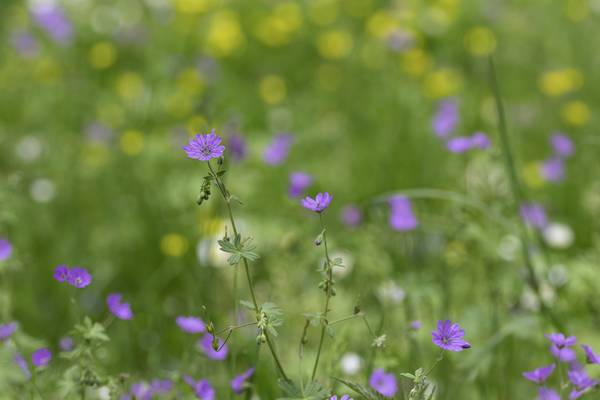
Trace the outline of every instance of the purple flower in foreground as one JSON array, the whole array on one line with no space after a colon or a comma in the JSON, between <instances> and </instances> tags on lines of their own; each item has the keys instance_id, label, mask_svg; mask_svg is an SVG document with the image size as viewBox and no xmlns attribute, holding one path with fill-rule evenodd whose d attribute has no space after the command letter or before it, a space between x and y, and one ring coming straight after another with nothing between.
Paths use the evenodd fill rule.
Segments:
<instances>
[{"instance_id":1,"label":"purple flower in foreground","mask_svg":"<svg viewBox=\"0 0 600 400\"><path fill-rule=\"evenodd\" d=\"M12 253L13 247L12 249L12 244L7 239L0 237L0 262L9 259Z\"/></svg>"},{"instance_id":2,"label":"purple flower in foreground","mask_svg":"<svg viewBox=\"0 0 600 400\"><path fill-rule=\"evenodd\" d=\"M43 367L47 365L48 365L51 360L52 356L52 354L50 350L46 348L41 348L37 350L32 354L32 362L34 366L39 367Z\"/></svg>"},{"instance_id":3,"label":"purple flower in foreground","mask_svg":"<svg viewBox=\"0 0 600 400\"><path fill-rule=\"evenodd\" d=\"M247 154L247 145L245 139L241 135L237 134L232 134L229 138L228 142L230 155L233 160L238 162L246 158Z\"/></svg>"},{"instance_id":4,"label":"purple flower in foreground","mask_svg":"<svg viewBox=\"0 0 600 400\"><path fill-rule=\"evenodd\" d=\"M551 345L550 350L554 357L560 361L567 363L568 363L572 362L576 360L576 354L574 350L568 347L559 347L555 345Z\"/></svg>"},{"instance_id":5,"label":"purple flower in foreground","mask_svg":"<svg viewBox=\"0 0 600 400\"><path fill-rule=\"evenodd\" d=\"M587 362L591 364L600 364L600 355L597 354L593 352L592 348L588 345L583 345L580 347L582 347L585 353Z\"/></svg>"},{"instance_id":6,"label":"purple flower in foreground","mask_svg":"<svg viewBox=\"0 0 600 400\"><path fill-rule=\"evenodd\" d=\"M194 334L199 333L203 333L205 330L205 325L203 321L199 318L191 316L179 316L175 319L177 324L184 332Z\"/></svg>"},{"instance_id":7,"label":"purple flower in foreground","mask_svg":"<svg viewBox=\"0 0 600 400\"><path fill-rule=\"evenodd\" d=\"M446 350L458 352L471 348L471 345L463 339L465 334L464 330L460 328L459 323L453 323L449 320L442 321L440 320L437 325L437 330L432 332L432 342L439 347Z\"/></svg>"},{"instance_id":8,"label":"purple flower in foreground","mask_svg":"<svg viewBox=\"0 0 600 400\"><path fill-rule=\"evenodd\" d=\"M415 229L418 225L418 221L413 213L411 201L404 196L398 195L399 196L394 196L389 199L389 203L391 210L389 219L389 223L392 229L400 231L407 231Z\"/></svg>"},{"instance_id":9,"label":"purple flower in foreground","mask_svg":"<svg viewBox=\"0 0 600 400\"><path fill-rule=\"evenodd\" d=\"M107 296L106 301L109 310L113 315L122 320L129 320L134 316L129 303L122 302L122 295L118 293L112 293Z\"/></svg>"},{"instance_id":10,"label":"purple flower in foreground","mask_svg":"<svg viewBox=\"0 0 600 400\"><path fill-rule=\"evenodd\" d=\"M66 43L71 40L73 33L73 28L71 23L64 12L63 9L53 2L43 2L46 4L36 4L32 10L33 17L36 23L50 35L53 40L62 44Z\"/></svg>"},{"instance_id":11,"label":"purple flower in foreground","mask_svg":"<svg viewBox=\"0 0 600 400\"><path fill-rule=\"evenodd\" d=\"M550 142L555 154L560 157L567 157L571 156L574 152L574 147L573 143L570 138L566 135L562 133L556 133L551 136Z\"/></svg>"},{"instance_id":12,"label":"purple flower in foreground","mask_svg":"<svg viewBox=\"0 0 600 400\"><path fill-rule=\"evenodd\" d=\"M539 387L538 397L539 395L538 400L561 400L560 396L556 391L543 387Z\"/></svg>"},{"instance_id":13,"label":"purple flower in foreground","mask_svg":"<svg viewBox=\"0 0 600 400\"><path fill-rule=\"evenodd\" d=\"M87 286L91 283L92 279L92 275L85 269L80 267L74 267L69 270L67 278L67 282L71 285L77 288L83 288Z\"/></svg>"},{"instance_id":14,"label":"purple flower in foreground","mask_svg":"<svg viewBox=\"0 0 600 400\"><path fill-rule=\"evenodd\" d=\"M339 399L342 400L354 400L348 395L344 395ZM338 400L338 399L337 395L332 395L329 400Z\"/></svg>"},{"instance_id":15,"label":"purple flower in foreground","mask_svg":"<svg viewBox=\"0 0 600 400\"><path fill-rule=\"evenodd\" d=\"M216 400L216 393L214 389L211 385L208 380L202 379L196 383L193 387L194 391L196 395L199 400Z\"/></svg>"},{"instance_id":16,"label":"purple flower in foreground","mask_svg":"<svg viewBox=\"0 0 600 400\"><path fill-rule=\"evenodd\" d=\"M307 188L311 185L313 180L312 176L303 172L292 172L289 176L289 181L290 185L288 191L290 197L297 197L301 196L304 192L306 188Z\"/></svg>"},{"instance_id":17,"label":"purple flower in foreground","mask_svg":"<svg viewBox=\"0 0 600 400\"><path fill-rule=\"evenodd\" d=\"M217 338L219 351L215 350L212 346L212 340L213 338L211 334L206 334L198 341L198 345L200 349L209 359L218 361L223 360L227 357L228 351L228 346L219 338Z\"/></svg>"},{"instance_id":18,"label":"purple flower in foreground","mask_svg":"<svg viewBox=\"0 0 600 400\"><path fill-rule=\"evenodd\" d=\"M278 165L284 162L288 156L290 148L293 142L293 136L289 134L278 134L272 141L265 150L263 154L263 159L267 164L272 165Z\"/></svg>"},{"instance_id":19,"label":"purple flower in foreground","mask_svg":"<svg viewBox=\"0 0 600 400\"><path fill-rule=\"evenodd\" d=\"M567 337L561 333L553 333L544 335L552 344L550 349L552 354L559 360L563 362L571 362L575 360L576 356L575 351L569 347L576 345L576 336L571 336Z\"/></svg>"},{"instance_id":20,"label":"purple flower in foreground","mask_svg":"<svg viewBox=\"0 0 600 400\"><path fill-rule=\"evenodd\" d=\"M523 376L527 379L538 384L543 384L553 372L556 366L555 363L547 366L541 367L532 371L524 372Z\"/></svg>"},{"instance_id":21,"label":"purple flower in foreground","mask_svg":"<svg viewBox=\"0 0 600 400\"><path fill-rule=\"evenodd\" d=\"M25 376L28 381L31 377L31 373L28 365L26 360L25 359L21 354L17 353L14 356L14 360L17 365L21 370Z\"/></svg>"},{"instance_id":22,"label":"purple flower in foreground","mask_svg":"<svg viewBox=\"0 0 600 400\"><path fill-rule=\"evenodd\" d=\"M222 138L216 135L213 129L209 134L198 134L189 140L188 145L183 147L183 149L189 158L203 161L207 161L212 159L222 157L226 146L221 145Z\"/></svg>"},{"instance_id":23,"label":"purple flower in foreground","mask_svg":"<svg viewBox=\"0 0 600 400\"><path fill-rule=\"evenodd\" d=\"M309 210L321 213L330 205L333 196L326 192L324 193L318 193L314 199L308 196L301 200L301 203L303 207Z\"/></svg>"},{"instance_id":24,"label":"purple flower in foreground","mask_svg":"<svg viewBox=\"0 0 600 400\"><path fill-rule=\"evenodd\" d=\"M588 376L584 369L580 369L578 370L572 370L567 373L569 379L574 386L580 391L584 391L590 388L599 384L600 382L597 381Z\"/></svg>"},{"instance_id":25,"label":"purple flower in foreground","mask_svg":"<svg viewBox=\"0 0 600 400\"><path fill-rule=\"evenodd\" d=\"M74 347L74 342L72 338L67 336L62 338L61 338L59 342L59 347L62 351L67 352L72 351Z\"/></svg>"},{"instance_id":26,"label":"purple flower in foreground","mask_svg":"<svg viewBox=\"0 0 600 400\"><path fill-rule=\"evenodd\" d=\"M230 382L232 390L236 393L239 394L243 392L243 391L246 387L246 381L254 374L255 370L255 368L250 368L244 372L239 375L235 376Z\"/></svg>"},{"instance_id":27,"label":"purple flower in foreground","mask_svg":"<svg viewBox=\"0 0 600 400\"><path fill-rule=\"evenodd\" d=\"M462 153L472 149L473 147L473 140L469 137L462 136L458 137L455 137L448 140L447 144L447 148L450 152L457 153Z\"/></svg>"},{"instance_id":28,"label":"purple flower in foreground","mask_svg":"<svg viewBox=\"0 0 600 400\"><path fill-rule=\"evenodd\" d=\"M344 207L341 213L341 219L343 224L349 227L355 227L359 225L362 221L363 217L361 209L356 206L351 205Z\"/></svg>"},{"instance_id":29,"label":"purple flower in foreground","mask_svg":"<svg viewBox=\"0 0 600 400\"><path fill-rule=\"evenodd\" d=\"M541 166L541 174L544 179L550 182L555 182L562 181L565 175L564 166L564 162L562 158L556 157L552 157L552 158L545 160Z\"/></svg>"},{"instance_id":30,"label":"purple flower in foreground","mask_svg":"<svg viewBox=\"0 0 600 400\"><path fill-rule=\"evenodd\" d=\"M535 228L539 229L543 229L548 225L546 214L544 208L540 204L536 203L526 203L520 206L520 211L522 219L528 224Z\"/></svg>"},{"instance_id":31,"label":"purple flower in foreground","mask_svg":"<svg viewBox=\"0 0 600 400\"><path fill-rule=\"evenodd\" d=\"M448 136L454 131L459 119L457 103L453 100L447 100L440 102L438 109L432 121L432 128L436 135L443 138Z\"/></svg>"},{"instance_id":32,"label":"purple flower in foreground","mask_svg":"<svg viewBox=\"0 0 600 400\"><path fill-rule=\"evenodd\" d=\"M0 324L0 341L4 341L11 337L16 330L17 328L17 323L15 322L11 322L4 324Z\"/></svg>"},{"instance_id":33,"label":"purple flower in foreground","mask_svg":"<svg viewBox=\"0 0 600 400\"><path fill-rule=\"evenodd\" d=\"M64 265L60 265L55 268L55 270L53 276L53 278L59 282L63 282L67 281L69 274L70 271L68 267Z\"/></svg>"},{"instance_id":34,"label":"purple flower in foreground","mask_svg":"<svg viewBox=\"0 0 600 400\"><path fill-rule=\"evenodd\" d=\"M379 393L385 397L391 398L395 395L398 389L397 381L393 374L387 373L382 369L376 369L371 375L369 379L369 385Z\"/></svg>"}]
</instances>

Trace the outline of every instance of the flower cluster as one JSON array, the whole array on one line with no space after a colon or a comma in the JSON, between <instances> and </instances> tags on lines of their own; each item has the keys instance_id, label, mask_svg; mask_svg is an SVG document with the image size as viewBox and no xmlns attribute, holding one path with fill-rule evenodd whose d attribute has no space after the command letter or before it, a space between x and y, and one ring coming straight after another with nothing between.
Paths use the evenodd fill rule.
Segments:
<instances>
[{"instance_id":1,"label":"flower cluster","mask_svg":"<svg viewBox=\"0 0 600 400\"><path fill-rule=\"evenodd\" d=\"M432 129L436 135L445 141L447 149L453 153L463 153L467 151L477 149L484 150L490 147L491 142L488 136L482 132L476 132L469 136L451 136L455 130L459 120L458 105L455 99L448 99L440 102L437 110L432 120Z\"/></svg>"},{"instance_id":2,"label":"flower cluster","mask_svg":"<svg viewBox=\"0 0 600 400\"><path fill-rule=\"evenodd\" d=\"M79 288L83 288L89 285L92 281L92 276L86 269L79 267L74 267L70 268L64 265L60 265L55 269L53 278L59 282L66 282L72 286Z\"/></svg>"}]
</instances>

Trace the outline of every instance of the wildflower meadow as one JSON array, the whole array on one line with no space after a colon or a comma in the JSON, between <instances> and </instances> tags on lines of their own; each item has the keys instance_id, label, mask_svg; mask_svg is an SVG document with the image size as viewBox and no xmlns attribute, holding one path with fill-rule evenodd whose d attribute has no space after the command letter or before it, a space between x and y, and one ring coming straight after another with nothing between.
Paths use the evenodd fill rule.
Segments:
<instances>
[{"instance_id":1,"label":"wildflower meadow","mask_svg":"<svg viewBox=\"0 0 600 400\"><path fill-rule=\"evenodd\" d=\"M0 0L0 400L238 400L600 400L600 136L599 0Z\"/></svg>"}]
</instances>

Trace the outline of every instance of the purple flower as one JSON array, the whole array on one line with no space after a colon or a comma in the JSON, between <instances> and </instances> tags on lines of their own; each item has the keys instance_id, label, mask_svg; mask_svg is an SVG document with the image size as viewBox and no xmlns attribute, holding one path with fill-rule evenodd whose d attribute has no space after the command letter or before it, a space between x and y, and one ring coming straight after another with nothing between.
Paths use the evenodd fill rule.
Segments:
<instances>
[{"instance_id":1,"label":"purple flower","mask_svg":"<svg viewBox=\"0 0 600 400\"><path fill-rule=\"evenodd\" d=\"M488 149L490 147L491 143L491 142L489 138L485 133L481 132L475 132L471 137L472 145L482 150Z\"/></svg>"},{"instance_id":2,"label":"purple flower","mask_svg":"<svg viewBox=\"0 0 600 400\"><path fill-rule=\"evenodd\" d=\"M0 341L4 341L11 337L16 330L17 328L17 323L15 322L11 322L4 324L0 324Z\"/></svg>"},{"instance_id":3,"label":"purple flower","mask_svg":"<svg viewBox=\"0 0 600 400\"><path fill-rule=\"evenodd\" d=\"M196 395L199 400L216 400L216 393L214 389L210 384L208 380L202 379L196 383L193 387L194 391Z\"/></svg>"},{"instance_id":4,"label":"purple flower","mask_svg":"<svg viewBox=\"0 0 600 400\"><path fill-rule=\"evenodd\" d=\"M415 320L410 323L410 328L413 330L419 330L422 326L422 322L418 320Z\"/></svg>"},{"instance_id":5,"label":"purple flower","mask_svg":"<svg viewBox=\"0 0 600 400\"><path fill-rule=\"evenodd\" d=\"M447 144L447 148L450 152L457 153L462 153L472 149L474 145L473 141L471 137L459 136L461 137L455 137L448 140Z\"/></svg>"},{"instance_id":6,"label":"purple flower","mask_svg":"<svg viewBox=\"0 0 600 400\"><path fill-rule=\"evenodd\" d=\"M190 334L203 333L205 330L205 325L203 321L199 318L191 316L177 316L176 321L177 325L185 332Z\"/></svg>"},{"instance_id":7,"label":"purple flower","mask_svg":"<svg viewBox=\"0 0 600 400\"><path fill-rule=\"evenodd\" d=\"M440 320L437 325L437 330L432 332L432 342L439 347L445 350L459 352L471 348L471 345L463 339L465 333L463 329L461 329L458 323L453 323L449 320L442 321Z\"/></svg>"},{"instance_id":8,"label":"purple flower","mask_svg":"<svg viewBox=\"0 0 600 400\"><path fill-rule=\"evenodd\" d=\"M77 288L83 288L87 286L91 283L92 279L92 275L85 269L80 267L74 267L70 269L67 278L67 282L71 285Z\"/></svg>"},{"instance_id":9,"label":"purple flower","mask_svg":"<svg viewBox=\"0 0 600 400\"><path fill-rule=\"evenodd\" d=\"M348 395L344 395L339 399L342 400L354 400ZM338 399L337 395L332 395L329 400L338 400Z\"/></svg>"},{"instance_id":10,"label":"purple flower","mask_svg":"<svg viewBox=\"0 0 600 400\"><path fill-rule=\"evenodd\" d=\"M562 133L556 133L551 136L550 142L555 154L560 157L567 157L571 156L574 152L574 147L573 143L570 138L566 135Z\"/></svg>"},{"instance_id":11,"label":"purple flower","mask_svg":"<svg viewBox=\"0 0 600 400\"><path fill-rule=\"evenodd\" d=\"M397 383L396 379L392 373L387 373L382 369L376 369L371 375L369 381L369 385L379 393L385 397L391 398L395 395L398 389Z\"/></svg>"},{"instance_id":12,"label":"purple flower","mask_svg":"<svg viewBox=\"0 0 600 400\"><path fill-rule=\"evenodd\" d=\"M17 365L21 370L25 376L28 381L31 377L31 373L28 365L26 360L25 359L21 354L17 353L14 356L14 360Z\"/></svg>"},{"instance_id":13,"label":"purple flower","mask_svg":"<svg viewBox=\"0 0 600 400\"><path fill-rule=\"evenodd\" d=\"M550 334L546 334L545 336L552 344L550 349L552 354L559 360L563 362L571 362L575 360L576 356L575 351L572 349L570 347L576 344L576 337L574 336L565 337L565 335L561 333L554 333Z\"/></svg>"},{"instance_id":14,"label":"purple flower","mask_svg":"<svg viewBox=\"0 0 600 400\"><path fill-rule=\"evenodd\" d=\"M228 142L229 148L229 152L233 160L238 162L246 158L247 154L247 145L245 139L241 135L237 134L232 134L229 138Z\"/></svg>"},{"instance_id":15,"label":"purple flower","mask_svg":"<svg viewBox=\"0 0 600 400\"><path fill-rule=\"evenodd\" d=\"M183 147L184 150L189 158L203 161L207 161L212 159L221 157L225 149L225 146L221 145L222 137L216 136L214 129L208 134L198 134L189 141L187 146Z\"/></svg>"},{"instance_id":16,"label":"purple flower","mask_svg":"<svg viewBox=\"0 0 600 400\"><path fill-rule=\"evenodd\" d=\"M122 302L122 295L118 293L112 293L107 296L106 301L109 310L113 315L122 320L128 320L132 319L133 315L131 308L129 303Z\"/></svg>"},{"instance_id":17,"label":"purple flower","mask_svg":"<svg viewBox=\"0 0 600 400\"><path fill-rule=\"evenodd\" d=\"M444 138L450 135L454 130L458 122L459 115L458 114L458 107L456 101L452 100L446 100L439 103L438 109L432 121L432 128L437 136Z\"/></svg>"},{"instance_id":18,"label":"purple flower","mask_svg":"<svg viewBox=\"0 0 600 400\"><path fill-rule=\"evenodd\" d=\"M538 396L539 394L538 400L561 400L560 396L556 391L544 387L540 387L539 389Z\"/></svg>"},{"instance_id":19,"label":"purple flower","mask_svg":"<svg viewBox=\"0 0 600 400\"><path fill-rule=\"evenodd\" d=\"M528 224L535 228L539 229L543 229L548 225L546 214L544 208L540 204L531 202L521 205L520 210L521 216L524 221Z\"/></svg>"},{"instance_id":20,"label":"purple flower","mask_svg":"<svg viewBox=\"0 0 600 400\"><path fill-rule=\"evenodd\" d=\"M359 225L362 221L363 217L361 209L358 206L348 205L342 209L341 215L341 219L344 225L351 227L355 227Z\"/></svg>"},{"instance_id":21,"label":"purple flower","mask_svg":"<svg viewBox=\"0 0 600 400\"><path fill-rule=\"evenodd\" d=\"M12 249L12 244L7 239L0 237L0 262L9 259L12 253L13 247Z\"/></svg>"},{"instance_id":22,"label":"purple flower","mask_svg":"<svg viewBox=\"0 0 600 400\"><path fill-rule=\"evenodd\" d=\"M523 373L523 376L527 379L538 384L543 384L553 372L556 366L555 363L547 366L541 367L532 371L526 372Z\"/></svg>"},{"instance_id":23,"label":"purple flower","mask_svg":"<svg viewBox=\"0 0 600 400\"><path fill-rule=\"evenodd\" d=\"M212 346L212 340L213 338L211 334L206 334L198 341L198 345L200 349L209 359L218 361L223 360L227 357L228 352L228 348L219 337L217 339L219 351L215 350Z\"/></svg>"},{"instance_id":24,"label":"purple flower","mask_svg":"<svg viewBox=\"0 0 600 400\"><path fill-rule=\"evenodd\" d=\"M64 12L63 9L53 2L44 2L47 4L41 4L37 5L31 10L35 22L52 37L52 39L59 43L64 44L71 40L73 33L73 28L71 23Z\"/></svg>"},{"instance_id":25,"label":"purple flower","mask_svg":"<svg viewBox=\"0 0 600 400\"><path fill-rule=\"evenodd\" d=\"M311 185L313 180L312 176L303 172L292 172L289 176L289 181L290 185L288 191L290 197L297 197L301 196L304 192L306 188L307 188Z\"/></svg>"},{"instance_id":26,"label":"purple flower","mask_svg":"<svg viewBox=\"0 0 600 400\"><path fill-rule=\"evenodd\" d=\"M580 369L578 370L572 370L567 373L568 377L571 382L579 391L583 391L594 386L598 385L600 382L597 381L588 376L584 369Z\"/></svg>"},{"instance_id":27,"label":"purple flower","mask_svg":"<svg viewBox=\"0 0 600 400\"><path fill-rule=\"evenodd\" d=\"M576 360L576 354L574 350L568 347L559 347L555 345L550 346L550 350L554 357L563 362L569 363Z\"/></svg>"},{"instance_id":28,"label":"purple flower","mask_svg":"<svg viewBox=\"0 0 600 400\"><path fill-rule=\"evenodd\" d=\"M52 356L52 354L50 350L46 348L41 348L33 352L32 357L32 362L34 366L39 367L43 367L47 365L48 365L51 360Z\"/></svg>"},{"instance_id":29,"label":"purple flower","mask_svg":"<svg viewBox=\"0 0 600 400\"><path fill-rule=\"evenodd\" d=\"M167 379L162 380L160 379L153 379L150 385L150 389L153 395L167 394L171 391L173 387L173 383L171 380Z\"/></svg>"},{"instance_id":30,"label":"purple flower","mask_svg":"<svg viewBox=\"0 0 600 400\"><path fill-rule=\"evenodd\" d=\"M408 198L398 195L399 196L394 196L389 199L389 203L391 210L389 219L389 223L392 229L399 231L407 231L415 229L419 223L414 214L413 214L411 202Z\"/></svg>"},{"instance_id":31,"label":"purple flower","mask_svg":"<svg viewBox=\"0 0 600 400\"><path fill-rule=\"evenodd\" d=\"M55 270L53 276L53 278L59 282L63 282L67 281L69 274L69 268L64 265L60 265L55 268Z\"/></svg>"},{"instance_id":32,"label":"purple flower","mask_svg":"<svg viewBox=\"0 0 600 400\"><path fill-rule=\"evenodd\" d=\"M38 45L36 39L28 32L22 31L20 32L15 32L11 35L11 39L12 45L18 52L22 56L26 58L30 58L38 54Z\"/></svg>"},{"instance_id":33,"label":"purple flower","mask_svg":"<svg viewBox=\"0 0 600 400\"><path fill-rule=\"evenodd\" d=\"M265 150L263 154L263 159L267 164L272 165L278 165L284 162L288 156L290 148L294 140L292 135L288 134L278 134L272 141Z\"/></svg>"},{"instance_id":34,"label":"purple flower","mask_svg":"<svg viewBox=\"0 0 600 400\"><path fill-rule=\"evenodd\" d=\"M330 205L333 196L326 192L324 193L318 193L314 199L309 197L308 196L301 200L301 203L303 207L309 210L321 213Z\"/></svg>"},{"instance_id":35,"label":"purple flower","mask_svg":"<svg viewBox=\"0 0 600 400\"><path fill-rule=\"evenodd\" d=\"M241 374L236 376L230 381L231 387L234 392L238 394L242 393L243 391L246 387L246 381L252 376L255 371L255 368L250 368Z\"/></svg>"},{"instance_id":36,"label":"purple flower","mask_svg":"<svg viewBox=\"0 0 600 400\"><path fill-rule=\"evenodd\" d=\"M553 157L544 161L541 167L541 174L544 179L550 182L555 182L562 181L565 175L564 166L564 162L562 158L557 157Z\"/></svg>"},{"instance_id":37,"label":"purple flower","mask_svg":"<svg viewBox=\"0 0 600 400\"><path fill-rule=\"evenodd\" d=\"M588 345L582 345L582 347L585 353L587 362L591 364L600 364L600 355L597 354L593 352L592 348Z\"/></svg>"},{"instance_id":38,"label":"purple flower","mask_svg":"<svg viewBox=\"0 0 600 400\"><path fill-rule=\"evenodd\" d=\"M109 127L100 122L92 122L85 127L85 134L90 140L95 142L104 143L108 142L113 135L113 130Z\"/></svg>"},{"instance_id":39,"label":"purple flower","mask_svg":"<svg viewBox=\"0 0 600 400\"><path fill-rule=\"evenodd\" d=\"M73 350L74 346L74 342L72 338L67 336L62 338L61 338L59 342L59 347L62 351L67 352Z\"/></svg>"}]
</instances>

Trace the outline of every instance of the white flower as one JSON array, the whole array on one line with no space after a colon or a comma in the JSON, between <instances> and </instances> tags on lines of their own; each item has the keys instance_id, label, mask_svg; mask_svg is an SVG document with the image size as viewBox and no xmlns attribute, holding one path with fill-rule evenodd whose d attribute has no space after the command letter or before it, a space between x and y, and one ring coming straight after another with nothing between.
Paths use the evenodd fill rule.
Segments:
<instances>
[{"instance_id":1,"label":"white flower","mask_svg":"<svg viewBox=\"0 0 600 400\"><path fill-rule=\"evenodd\" d=\"M402 302L406 296L406 292L393 281L388 281L380 286L377 292L380 301L385 302L390 302L396 304Z\"/></svg>"},{"instance_id":2,"label":"white flower","mask_svg":"<svg viewBox=\"0 0 600 400\"><path fill-rule=\"evenodd\" d=\"M32 184L30 188L30 194L34 201L41 203L47 203L53 200L55 196L55 186L50 180L46 179L36 179Z\"/></svg>"},{"instance_id":3,"label":"white flower","mask_svg":"<svg viewBox=\"0 0 600 400\"><path fill-rule=\"evenodd\" d=\"M514 261L517 253L520 248L520 240L517 236L513 235L505 235L501 240L498 246L497 251L499 257L506 261Z\"/></svg>"},{"instance_id":4,"label":"white flower","mask_svg":"<svg viewBox=\"0 0 600 400\"><path fill-rule=\"evenodd\" d=\"M343 372L347 375L353 375L357 374L361 370L363 362L362 358L358 354L354 353L347 353L343 355L340 361L341 368Z\"/></svg>"},{"instance_id":5,"label":"white flower","mask_svg":"<svg viewBox=\"0 0 600 400\"><path fill-rule=\"evenodd\" d=\"M572 229L568 225L557 223L551 223L545 228L543 232L543 236L547 244L551 247L558 249L565 249L569 247L573 244L574 238L574 234Z\"/></svg>"}]
</instances>

